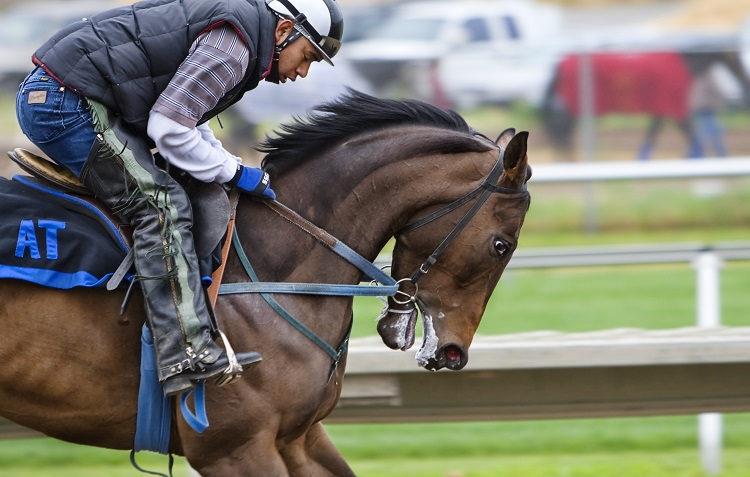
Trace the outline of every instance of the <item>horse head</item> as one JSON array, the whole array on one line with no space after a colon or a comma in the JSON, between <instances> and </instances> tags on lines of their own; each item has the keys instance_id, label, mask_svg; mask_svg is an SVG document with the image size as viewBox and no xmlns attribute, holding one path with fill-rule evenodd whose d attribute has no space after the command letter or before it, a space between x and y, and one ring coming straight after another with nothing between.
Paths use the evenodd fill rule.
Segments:
<instances>
[{"instance_id":1,"label":"horse head","mask_svg":"<svg viewBox=\"0 0 750 477\"><path fill-rule=\"evenodd\" d=\"M525 187L531 173L527 163L527 133L508 129L496 139L498 162L477 188L448 205L434 205L419 215L397 235L393 256L392 273L394 277L411 277L401 281L403 291L390 299L379 320L378 331L385 344L391 348L405 350L414 344L418 307L423 315L423 342L417 354L418 364L430 370L447 369L460 370L468 363L468 350L481 319L490 296L516 248L520 230L531 201ZM435 249L444 249L433 263L428 257L435 257ZM487 195L483 204L477 204L483 194Z\"/></svg>"}]
</instances>

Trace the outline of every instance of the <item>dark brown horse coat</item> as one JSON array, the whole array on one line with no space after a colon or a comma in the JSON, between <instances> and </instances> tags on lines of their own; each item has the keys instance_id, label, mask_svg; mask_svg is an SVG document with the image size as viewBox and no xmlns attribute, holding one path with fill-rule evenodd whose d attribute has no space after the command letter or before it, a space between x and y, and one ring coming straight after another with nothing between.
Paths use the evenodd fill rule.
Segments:
<instances>
[{"instance_id":1,"label":"dark brown horse coat","mask_svg":"<svg viewBox=\"0 0 750 477\"><path fill-rule=\"evenodd\" d=\"M477 187L499 157L494 143L475 136L462 119L423 104L383 101L353 93L328 110L339 125L330 127L325 115L313 118L270 145L268 164L280 201L330 232L369 259L374 259L385 243L407 223ZM66 441L127 450L133 443L138 382L139 332L143 319L141 302L134 300L127 312L131 324L119 326L117 316L122 294L80 289L62 292L15 281L1 281L0 286L0 323L4 330L0 345L0 416ZM221 296L216 312L235 349L261 351L264 362L246 372L241 382L220 388L207 386L210 428L199 436L178 419L173 434L173 452L184 455L203 476L341 476L354 475L319 423L334 408L340 393L344 368L343 364L329 383L330 358L283 321L256 295ZM488 299L515 247L530 199L525 192L513 195L494 194L422 282L419 295L433 323L436 342L431 358L440 363L446 345L462 351L462 365ZM357 283L359 272L261 204L243 197L237 211L237 230L262 281ZM329 343L337 344L346 333L353 300L346 298L290 296L277 296L282 305ZM394 258L394 277L404 276L426 257L458 219L457 211L423 228L398 237ZM526 134L507 133L498 140L507 146L500 185L523 191L529 174L526 161ZM227 264L225 282L246 281L235 253ZM384 326L381 334L390 347L404 340L396 327ZM505 253L497 248L499 241L509 246ZM384 324L396 318L384 312Z\"/></svg>"}]
</instances>

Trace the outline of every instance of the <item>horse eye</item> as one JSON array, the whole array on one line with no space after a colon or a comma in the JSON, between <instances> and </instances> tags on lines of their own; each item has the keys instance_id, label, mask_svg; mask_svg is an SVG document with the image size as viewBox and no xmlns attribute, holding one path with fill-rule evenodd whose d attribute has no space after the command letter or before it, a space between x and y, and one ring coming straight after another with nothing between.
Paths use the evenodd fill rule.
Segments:
<instances>
[{"instance_id":1,"label":"horse eye","mask_svg":"<svg viewBox=\"0 0 750 477\"><path fill-rule=\"evenodd\" d=\"M496 238L493 241L493 248L495 252L498 256L502 257L509 251L509 247L508 243L500 239Z\"/></svg>"}]
</instances>

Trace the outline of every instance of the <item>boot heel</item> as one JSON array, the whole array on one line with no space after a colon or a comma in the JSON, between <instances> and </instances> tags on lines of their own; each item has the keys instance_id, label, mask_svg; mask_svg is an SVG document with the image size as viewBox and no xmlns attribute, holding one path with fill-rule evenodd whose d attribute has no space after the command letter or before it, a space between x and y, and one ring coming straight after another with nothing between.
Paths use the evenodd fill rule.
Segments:
<instances>
[{"instance_id":1,"label":"boot heel","mask_svg":"<svg viewBox=\"0 0 750 477\"><path fill-rule=\"evenodd\" d=\"M163 394L167 397L174 396L193 387L191 380L187 377L182 375L175 375L165 380L162 385L163 387Z\"/></svg>"}]
</instances>

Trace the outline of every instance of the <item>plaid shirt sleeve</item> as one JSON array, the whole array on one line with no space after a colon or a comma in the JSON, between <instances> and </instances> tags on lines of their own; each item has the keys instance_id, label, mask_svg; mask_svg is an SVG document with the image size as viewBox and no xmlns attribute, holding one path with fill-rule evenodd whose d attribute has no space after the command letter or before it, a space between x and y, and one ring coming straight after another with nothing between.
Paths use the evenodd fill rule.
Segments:
<instances>
[{"instance_id":1,"label":"plaid shirt sleeve","mask_svg":"<svg viewBox=\"0 0 750 477\"><path fill-rule=\"evenodd\" d=\"M240 82L248 68L249 60L249 51L236 32L230 26L226 25L212 30L199 37L193 45L188 56L183 62L166 88L159 97L152 110L160 113L184 126L191 128L195 127L204 114L214 108L220 99Z\"/></svg>"}]
</instances>

